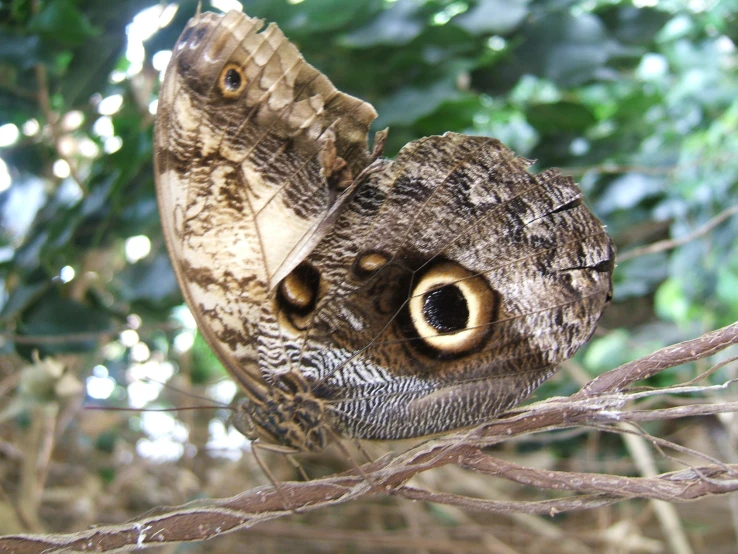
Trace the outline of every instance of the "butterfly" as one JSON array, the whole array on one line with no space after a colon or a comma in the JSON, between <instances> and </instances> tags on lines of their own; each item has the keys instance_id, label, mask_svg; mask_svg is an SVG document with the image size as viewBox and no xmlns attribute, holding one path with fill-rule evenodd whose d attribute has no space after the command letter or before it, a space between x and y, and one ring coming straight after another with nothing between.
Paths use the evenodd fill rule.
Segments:
<instances>
[{"instance_id":1,"label":"butterfly","mask_svg":"<svg viewBox=\"0 0 738 554\"><path fill-rule=\"evenodd\" d=\"M295 451L321 451L336 435L366 439L396 439L425 436L489 421L525 398L588 340L612 295L613 245L602 223L586 208L577 184L557 171L529 172L530 163L493 138L450 133L412 141L391 161L380 156L385 135L379 132L369 151L369 128L377 113L370 104L338 91L322 73L307 63L277 26L234 11L226 14L198 13L187 25L177 43L161 86L155 128L155 172L163 232L178 283L206 341L246 394L234 420L247 437Z\"/></svg>"}]
</instances>

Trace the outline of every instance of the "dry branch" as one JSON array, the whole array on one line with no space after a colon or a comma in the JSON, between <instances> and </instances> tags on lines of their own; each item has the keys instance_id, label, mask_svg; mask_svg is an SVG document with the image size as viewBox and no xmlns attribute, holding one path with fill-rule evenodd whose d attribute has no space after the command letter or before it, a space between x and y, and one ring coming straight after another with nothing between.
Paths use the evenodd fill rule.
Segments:
<instances>
[{"instance_id":1,"label":"dry branch","mask_svg":"<svg viewBox=\"0 0 738 554\"><path fill-rule=\"evenodd\" d=\"M623 365L599 376L583 387L581 391L574 395L574 398L587 397L593 398L608 392L620 391L634 382L648 378L666 369L710 356L738 342L738 322L705 334L695 339L683 342L661 349L654 353Z\"/></svg>"},{"instance_id":2,"label":"dry branch","mask_svg":"<svg viewBox=\"0 0 738 554\"><path fill-rule=\"evenodd\" d=\"M710 356L738 342L738 324L733 324L695 339L665 348L599 376L569 398L554 398L519 409L485 426L428 441L399 455L386 457L343 474L302 483L292 482L281 483L278 491L272 486L259 487L230 498L198 501L175 507L164 507L124 524L98 527L74 534L8 536L0 539L0 551L20 554L66 552L106 552L130 550L180 542L199 541L297 512L306 512L376 494L390 494L410 499L441 503L469 510L499 513L517 512L550 515L562 512L595 508L634 498L681 502L738 491L738 465L723 463L703 455L708 464L652 477L624 477L616 475L554 471L529 468L488 455L482 448L530 433L581 426L623 432L619 426L647 421L711 415L738 411L738 401L705 403L703 398L672 408L640 410L637 402L652 395L711 390L715 387L673 387L660 390L628 392L629 385L669 368ZM406 486L408 480L419 473L450 464L538 489L549 489L564 497L537 501L498 501L423 490ZM637 432L658 448L689 451L669 441Z\"/></svg>"},{"instance_id":3,"label":"dry branch","mask_svg":"<svg viewBox=\"0 0 738 554\"><path fill-rule=\"evenodd\" d=\"M691 233L675 239L670 239L664 240L645 246L632 249L618 255L618 262L620 263L638 257L674 249L706 235L713 229L726 220L738 213L738 205L734 205L724 210L709 220Z\"/></svg>"}]
</instances>

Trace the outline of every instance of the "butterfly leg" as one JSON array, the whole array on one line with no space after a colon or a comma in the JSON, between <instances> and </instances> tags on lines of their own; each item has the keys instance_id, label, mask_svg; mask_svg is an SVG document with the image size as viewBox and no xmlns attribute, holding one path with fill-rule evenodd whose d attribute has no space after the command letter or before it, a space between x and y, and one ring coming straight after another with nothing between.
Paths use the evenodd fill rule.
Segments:
<instances>
[{"instance_id":1,"label":"butterfly leg","mask_svg":"<svg viewBox=\"0 0 738 554\"><path fill-rule=\"evenodd\" d=\"M284 504L285 508L296 514L300 512L299 508L295 508L293 504L284 493L279 481L268 467L258 452L261 450L277 452L281 454L285 454L292 465L299 471L301 476L307 481L309 479L303 468L292 455L298 451L288 447L261 443L255 440L252 444L252 450L255 460L274 487L276 492L281 498Z\"/></svg>"},{"instance_id":2,"label":"butterfly leg","mask_svg":"<svg viewBox=\"0 0 738 554\"><path fill-rule=\"evenodd\" d=\"M301 478L305 481L309 481L310 479L307 474L304 468L294 456L287 454L286 458L291 464L299 473Z\"/></svg>"},{"instance_id":3,"label":"butterfly leg","mask_svg":"<svg viewBox=\"0 0 738 554\"><path fill-rule=\"evenodd\" d=\"M374 460L369 454L358 439L354 439L354 443L356 447L368 463L370 463L374 461Z\"/></svg>"},{"instance_id":4,"label":"butterfly leg","mask_svg":"<svg viewBox=\"0 0 738 554\"><path fill-rule=\"evenodd\" d=\"M364 470L353 458L348 450L343 444L340 437L334 429L327 428L333 436L338 447L345 456L349 462L366 481L374 493L382 493L381 488L376 485L370 477ZM368 462L372 462L372 459L361 445L357 439L355 443L358 449Z\"/></svg>"}]
</instances>

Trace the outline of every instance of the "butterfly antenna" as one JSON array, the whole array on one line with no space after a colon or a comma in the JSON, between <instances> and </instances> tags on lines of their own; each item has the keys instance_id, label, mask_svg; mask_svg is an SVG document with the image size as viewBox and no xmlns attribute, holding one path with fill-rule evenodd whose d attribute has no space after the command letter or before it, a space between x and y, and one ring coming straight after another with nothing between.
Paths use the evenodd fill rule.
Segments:
<instances>
[{"instance_id":1,"label":"butterfly antenna","mask_svg":"<svg viewBox=\"0 0 738 554\"><path fill-rule=\"evenodd\" d=\"M138 413L143 412L176 412L192 410L211 409L223 409L236 410L232 407L223 405L204 405L200 406L191 406L167 408L138 408L126 407L104 406L84 406L84 410L107 411L113 411L134 412Z\"/></svg>"},{"instance_id":2,"label":"butterfly antenna","mask_svg":"<svg viewBox=\"0 0 738 554\"><path fill-rule=\"evenodd\" d=\"M165 388L183 396L197 400L211 402L215 401L211 398L207 397L190 392L170 384L158 380L147 376L141 378L141 380L151 382L160 385ZM225 404L221 404L220 406L225 408L229 408L229 406Z\"/></svg>"}]
</instances>

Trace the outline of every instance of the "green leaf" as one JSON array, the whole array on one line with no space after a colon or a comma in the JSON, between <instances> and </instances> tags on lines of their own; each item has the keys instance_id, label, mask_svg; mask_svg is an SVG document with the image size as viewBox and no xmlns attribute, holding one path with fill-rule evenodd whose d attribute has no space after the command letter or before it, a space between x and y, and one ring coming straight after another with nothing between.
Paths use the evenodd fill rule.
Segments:
<instances>
[{"instance_id":1,"label":"green leaf","mask_svg":"<svg viewBox=\"0 0 738 554\"><path fill-rule=\"evenodd\" d=\"M634 207L646 199L651 198L664 191L664 178L635 172L623 175L613 180L610 184L606 192L598 201L596 206L599 213L607 213L617 210L626 210Z\"/></svg>"},{"instance_id":2,"label":"green leaf","mask_svg":"<svg viewBox=\"0 0 738 554\"><path fill-rule=\"evenodd\" d=\"M11 292L0 313L0 318L5 322L15 318L32 303L42 295L49 285L48 282L42 281L32 283L25 283L18 286Z\"/></svg>"},{"instance_id":3,"label":"green leaf","mask_svg":"<svg viewBox=\"0 0 738 554\"><path fill-rule=\"evenodd\" d=\"M67 0L54 0L31 20L29 26L30 30L49 39L68 45L77 45L82 43L86 40L99 34L99 30L92 26L87 17Z\"/></svg>"},{"instance_id":4,"label":"green leaf","mask_svg":"<svg viewBox=\"0 0 738 554\"><path fill-rule=\"evenodd\" d=\"M27 69L32 67L41 61L41 54L40 50L41 42L38 36L26 36L16 33L10 33L0 28L0 60L8 63L21 69Z\"/></svg>"},{"instance_id":5,"label":"green leaf","mask_svg":"<svg viewBox=\"0 0 738 554\"><path fill-rule=\"evenodd\" d=\"M669 277L658 289L655 296L655 309L660 318L677 322L683 322L687 320L690 308L690 304L679 281Z\"/></svg>"},{"instance_id":6,"label":"green leaf","mask_svg":"<svg viewBox=\"0 0 738 554\"><path fill-rule=\"evenodd\" d=\"M196 333L195 340L192 349L192 365L190 372L193 383L208 383L224 375L227 375L227 372L200 333Z\"/></svg>"},{"instance_id":7,"label":"green leaf","mask_svg":"<svg viewBox=\"0 0 738 554\"><path fill-rule=\"evenodd\" d=\"M423 30L424 26L418 14L419 5L412 0L399 0L388 9L382 12L370 23L344 36L339 43L348 47L357 48L364 48L379 45L400 45L407 44L418 36Z\"/></svg>"},{"instance_id":8,"label":"green leaf","mask_svg":"<svg viewBox=\"0 0 738 554\"><path fill-rule=\"evenodd\" d=\"M447 101L455 99L460 96L455 84L455 80L451 78L445 78L426 87L421 88L409 87L404 88L386 98L378 107L379 116L375 126L380 129L392 125L410 125L422 118L431 114Z\"/></svg>"},{"instance_id":9,"label":"green leaf","mask_svg":"<svg viewBox=\"0 0 738 554\"><path fill-rule=\"evenodd\" d=\"M479 0L476 6L453 19L452 23L475 35L506 35L516 29L524 20L528 13L527 6L530 0Z\"/></svg>"},{"instance_id":10,"label":"green leaf","mask_svg":"<svg viewBox=\"0 0 738 554\"><path fill-rule=\"evenodd\" d=\"M117 275L115 281L119 289L120 297L124 300L131 302L138 301L143 301L153 305L161 305L165 300L174 298L179 299L181 294L167 255L163 252L151 260L143 260L133 265L129 265Z\"/></svg>"},{"instance_id":11,"label":"green leaf","mask_svg":"<svg viewBox=\"0 0 738 554\"><path fill-rule=\"evenodd\" d=\"M604 66L612 54L618 51L617 44L608 35L605 28L597 17L587 13L576 16L565 13L554 13L535 21L523 28L524 40L515 53L523 73L528 72L548 78L563 86L576 86L596 76L598 70Z\"/></svg>"},{"instance_id":12,"label":"green leaf","mask_svg":"<svg viewBox=\"0 0 738 554\"><path fill-rule=\"evenodd\" d=\"M629 298L640 298L652 293L668 276L668 256L664 253L659 253L646 256L642 256L628 260L618 265L614 275L614 285L616 297L623 301Z\"/></svg>"},{"instance_id":13,"label":"green leaf","mask_svg":"<svg viewBox=\"0 0 738 554\"><path fill-rule=\"evenodd\" d=\"M626 5L613 7L599 12L598 14L615 38L626 44L633 45L644 45L653 41L658 33L670 18L671 14L667 12L649 8L637 8L633 6Z\"/></svg>"},{"instance_id":14,"label":"green leaf","mask_svg":"<svg viewBox=\"0 0 738 554\"><path fill-rule=\"evenodd\" d=\"M564 130L578 132L582 132L596 123L596 119L590 110L583 105L571 102L561 101L562 102L530 105L526 111L526 117L529 123L537 130L542 133L555 133Z\"/></svg>"},{"instance_id":15,"label":"green leaf","mask_svg":"<svg viewBox=\"0 0 738 554\"><path fill-rule=\"evenodd\" d=\"M312 0L300 3L292 7L291 17L285 21L281 27L288 34L292 31L303 34L332 31L348 25L357 20L362 13L372 9L376 2L372 0L353 0L349 1L325 0Z\"/></svg>"},{"instance_id":16,"label":"green leaf","mask_svg":"<svg viewBox=\"0 0 738 554\"><path fill-rule=\"evenodd\" d=\"M718 271L716 292L719 300L727 305L734 310L738 311L738 273L735 269L728 267L721 267Z\"/></svg>"},{"instance_id":17,"label":"green leaf","mask_svg":"<svg viewBox=\"0 0 738 554\"><path fill-rule=\"evenodd\" d=\"M609 333L603 337L593 339L590 343L583 358L584 365L594 374L611 369L636 358L637 354L633 352L628 343L630 338L629 332L620 328Z\"/></svg>"},{"instance_id":18,"label":"green leaf","mask_svg":"<svg viewBox=\"0 0 738 554\"><path fill-rule=\"evenodd\" d=\"M62 337L66 335L85 334L89 333L93 335L114 330L114 323L109 314L97 308L60 295L61 289L55 288L38 300L35 305L24 313L22 320L18 327L19 334L23 335L43 337ZM36 344L27 345L29 351L36 347L45 355L70 352L81 352L93 350L99 342L95 337L65 340L49 343L41 340Z\"/></svg>"}]
</instances>

